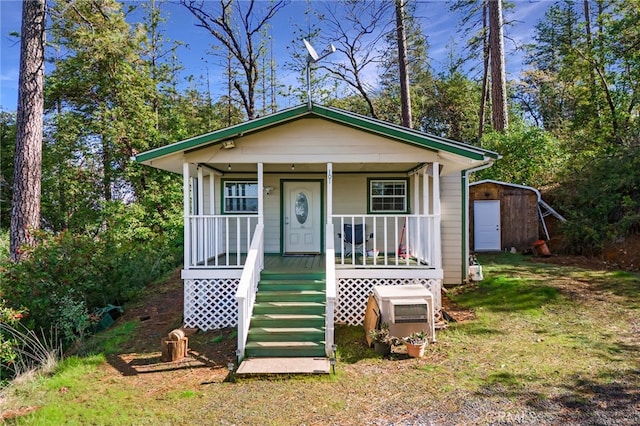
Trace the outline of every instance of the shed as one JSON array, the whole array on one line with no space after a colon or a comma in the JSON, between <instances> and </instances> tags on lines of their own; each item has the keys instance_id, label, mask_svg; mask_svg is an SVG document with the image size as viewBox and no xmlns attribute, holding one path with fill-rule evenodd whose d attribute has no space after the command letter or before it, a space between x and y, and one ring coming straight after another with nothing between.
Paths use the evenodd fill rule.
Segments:
<instances>
[{"instance_id":1,"label":"shed","mask_svg":"<svg viewBox=\"0 0 640 426\"><path fill-rule=\"evenodd\" d=\"M542 200L540 193L537 189L527 186L492 180L482 180L469 185L470 246L475 251L497 251L514 247L519 250L530 248L535 241L542 238L548 240L549 236L545 220L545 216L552 215L562 221L566 220Z\"/></svg>"}]
</instances>

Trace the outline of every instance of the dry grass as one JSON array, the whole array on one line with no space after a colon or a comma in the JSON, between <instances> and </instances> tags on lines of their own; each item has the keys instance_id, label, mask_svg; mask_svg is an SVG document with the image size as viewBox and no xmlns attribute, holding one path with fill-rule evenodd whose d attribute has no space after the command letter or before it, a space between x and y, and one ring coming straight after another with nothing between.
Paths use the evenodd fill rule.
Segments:
<instances>
[{"instance_id":1,"label":"dry grass","mask_svg":"<svg viewBox=\"0 0 640 426\"><path fill-rule=\"evenodd\" d=\"M361 327L338 327L339 360L335 377L283 377L229 381L223 356L215 357L215 348L232 349L228 334L200 334L196 362L172 369L150 368L144 373L141 366L157 366L157 344L144 351L140 344L124 343L119 354L68 359L54 376L30 388L12 390L15 404L39 408L19 418L18 424L149 424L288 425L292 424L325 425L592 424L640 425L640 279L639 275L536 263L520 256L503 255L480 258L485 270L485 280L477 286L458 289L451 295L458 304L475 310L475 320L454 324L438 334L438 343L429 346L424 359L409 359L401 353L382 360L366 347ZM116 360L129 365L126 371Z\"/></svg>"}]
</instances>

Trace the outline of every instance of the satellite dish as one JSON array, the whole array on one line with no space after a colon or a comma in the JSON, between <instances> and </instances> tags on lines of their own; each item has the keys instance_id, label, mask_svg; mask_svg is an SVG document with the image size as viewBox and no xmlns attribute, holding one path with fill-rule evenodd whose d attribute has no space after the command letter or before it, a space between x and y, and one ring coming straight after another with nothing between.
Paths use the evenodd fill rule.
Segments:
<instances>
[{"instance_id":1,"label":"satellite dish","mask_svg":"<svg viewBox=\"0 0 640 426\"><path fill-rule=\"evenodd\" d=\"M316 62L319 58L319 56L313 47L307 40L303 38L303 41L307 50L309 54L309 58L308 62Z\"/></svg>"},{"instance_id":2,"label":"satellite dish","mask_svg":"<svg viewBox=\"0 0 640 426\"><path fill-rule=\"evenodd\" d=\"M308 107L310 110L312 106L311 95L311 78L310 71L312 62L313 64L333 53L337 50L334 45L330 44L327 51L323 52L320 56L313 47L307 40L303 38L304 44L308 53L306 70L307 84L307 89Z\"/></svg>"}]
</instances>

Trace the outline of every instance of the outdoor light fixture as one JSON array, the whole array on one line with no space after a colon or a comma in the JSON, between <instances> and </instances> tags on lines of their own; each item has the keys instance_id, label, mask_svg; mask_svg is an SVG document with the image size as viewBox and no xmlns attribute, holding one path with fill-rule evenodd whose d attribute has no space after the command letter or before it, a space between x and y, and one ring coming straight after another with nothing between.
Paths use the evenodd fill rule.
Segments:
<instances>
[{"instance_id":1,"label":"outdoor light fixture","mask_svg":"<svg viewBox=\"0 0 640 426\"><path fill-rule=\"evenodd\" d=\"M231 149L235 148L235 144L234 140L226 140L222 142L222 147L225 149Z\"/></svg>"},{"instance_id":2,"label":"outdoor light fixture","mask_svg":"<svg viewBox=\"0 0 640 426\"><path fill-rule=\"evenodd\" d=\"M227 170L231 170L231 164L228 164Z\"/></svg>"},{"instance_id":3,"label":"outdoor light fixture","mask_svg":"<svg viewBox=\"0 0 640 426\"><path fill-rule=\"evenodd\" d=\"M333 358L330 358L330 362L333 374L335 375L336 358L335 357L331 357Z\"/></svg>"},{"instance_id":4,"label":"outdoor light fixture","mask_svg":"<svg viewBox=\"0 0 640 426\"><path fill-rule=\"evenodd\" d=\"M294 171L295 170L295 166L293 163L291 166L291 170Z\"/></svg>"},{"instance_id":5,"label":"outdoor light fixture","mask_svg":"<svg viewBox=\"0 0 640 426\"><path fill-rule=\"evenodd\" d=\"M268 186L264 188L265 194L267 195L271 195L271 194L274 189L274 187L272 186Z\"/></svg>"},{"instance_id":6,"label":"outdoor light fixture","mask_svg":"<svg viewBox=\"0 0 640 426\"><path fill-rule=\"evenodd\" d=\"M306 49L308 53L306 66L307 88L308 104L308 108L311 109L311 76L310 72L311 64L315 63L333 53L337 50L336 49L333 44L330 44L327 50L320 55L316 51L306 39L303 39L304 44Z\"/></svg>"}]
</instances>

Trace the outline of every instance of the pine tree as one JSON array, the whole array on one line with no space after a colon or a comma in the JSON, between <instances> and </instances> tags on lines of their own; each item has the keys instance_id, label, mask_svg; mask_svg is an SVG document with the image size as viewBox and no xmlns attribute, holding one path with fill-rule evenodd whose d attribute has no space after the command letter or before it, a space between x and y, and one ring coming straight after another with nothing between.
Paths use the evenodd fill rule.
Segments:
<instances>
[{"instance_id":1,"label":"pine tree","mask_svg":"<svg viewBox=\"0 0 640 426\"><path fill-rule=\"evenodd\" d=\"M508 113L505 62L504 53L503 18L502 9L502 0L489 0L488 10L489 12L489 46L491 73L491 91L493 128L498 131L505 131L508 127Z\"/></svg>"},{"instance_id":2,"label":"pine tree","mask_svg":"<svg viewBox=\"0 0 640 426\"><path fill-rule=\"evenodd\" d=\"M401 96L402 125L409 128L413 127L412 119L411 102L409 79L408 73L407 44L405 25L404 0L396 0L395 4L396 24L397 39L400 88Z\"/></svg>"},{"instance_id":3,"label":"pine tree","mask_svg":"<svg viewBox=\"0 0 640 426\"><path fill-rule=\"evenodd\" d=\"M17 108L17 131L15 152L10 241L10 254L12 259L18 261L21 257L20 247L24 244L31 245L35 244L33 230L38 229L40 224L43 125L44 89L44 68L46 7L45 0L25 0L23 4L21 36L19 88Z\"/></svg>"}]
</instances>

